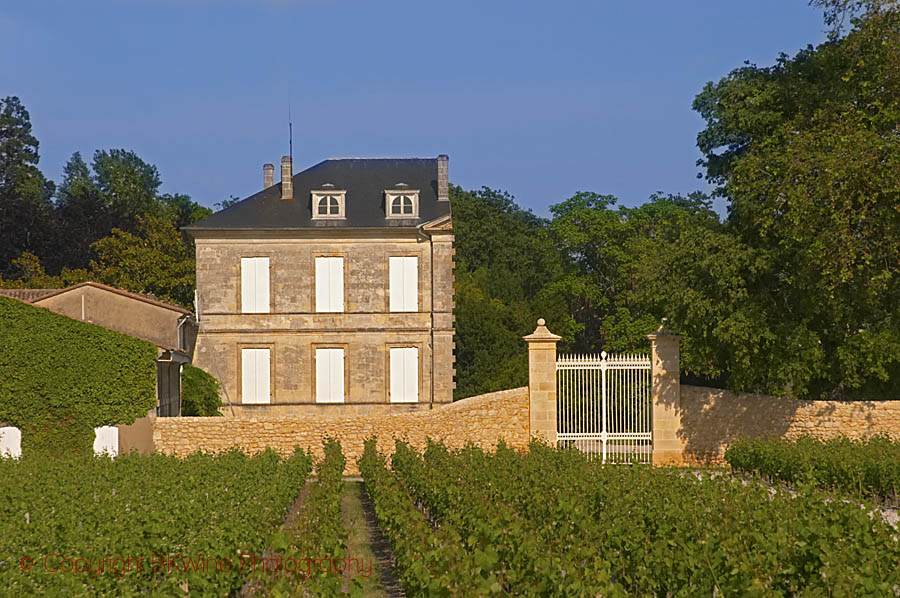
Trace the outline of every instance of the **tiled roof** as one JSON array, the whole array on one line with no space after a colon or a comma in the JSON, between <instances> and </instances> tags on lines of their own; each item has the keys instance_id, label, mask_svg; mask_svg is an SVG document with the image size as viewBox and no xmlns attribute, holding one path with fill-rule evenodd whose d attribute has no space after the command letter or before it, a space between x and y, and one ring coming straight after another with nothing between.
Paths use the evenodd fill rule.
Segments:
<instances>
[{"instance_id":1,"label":"tiled roof","mask_svg":"<svg viewBox=\"0 0 900 598\"><path fill-rule=\"evenodd\" d=\"M30 303L47 295L57 292L60 289L0 289L0 296L4 296L16 299L25 302Z\"/></svg>"}]
</instances>

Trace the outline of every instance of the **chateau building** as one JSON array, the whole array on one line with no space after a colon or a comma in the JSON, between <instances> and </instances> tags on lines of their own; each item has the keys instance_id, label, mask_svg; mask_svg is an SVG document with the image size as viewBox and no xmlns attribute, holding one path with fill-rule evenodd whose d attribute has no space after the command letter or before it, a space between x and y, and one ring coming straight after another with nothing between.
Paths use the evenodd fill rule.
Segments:
<instances>
[{"instance_id":1,"label":"chateau building","mask_svg":"<svg viewBox=\"0 0 900 598\"><path fill-rule=\"evenodd\" d=\"M331 409L363 413L428 408L433 404L451 402L454 384L453 303L453 239L448 184L448 156L428 159L329 159L294 175L290 158L282 158L280 183L274 183L274 165L265 164L263 190L185 229L196 241L197 313L199 328L194 362L223 383L224 415L300 414Z\"/></svg>"}]
</instances>

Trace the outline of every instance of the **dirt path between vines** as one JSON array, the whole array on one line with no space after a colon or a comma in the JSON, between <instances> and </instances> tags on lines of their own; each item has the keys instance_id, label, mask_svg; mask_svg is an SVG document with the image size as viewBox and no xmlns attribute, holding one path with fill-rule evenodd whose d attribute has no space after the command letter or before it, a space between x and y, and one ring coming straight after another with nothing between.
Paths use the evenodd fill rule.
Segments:
<instances>
[{"instance_id":1,"label":"dirt path between vines","mask_svg":"<svg viewBox=\"0 0 900 598\"><path fill-rule=\"evenodd\" d=\"M313 480L308 478L306 482L295 500L290 507L285 517L283 524L283 529L287 530L292 530L295 526L303 505L310 491ZM255 584L252 580L247 580L238 595L241 598L253 598L261 588ZM262 555L264 559L269 557L271 553L269 548L265 548Z\"/></svg>"},{"instance_id":2,"label":"dirt path between vines","mask_svg":"<svg viewBox=\"0 0 900 598\"><path fill-rule=\"evenodd\" d=\"M351 547L355 544L367 554L370 550L375 562L373 569L373 575L378 575L380 579L372 581L380 582L379 593L373 593L365 592L367 597L383 596L389 598L405 598L405 594L393 574L394 557L389 544L382 534L378 526L373 504L369 498L362 482L345 482L345 491L342 502L342 511L346 503L347 507L355 507L356 516L362 516L362 521L349 521L345 518L345 527L350 537L348 543ZM354 527L358 533L354 535ZM363 547L362 543L369 545Z\"/></svg>"}]
</instances>

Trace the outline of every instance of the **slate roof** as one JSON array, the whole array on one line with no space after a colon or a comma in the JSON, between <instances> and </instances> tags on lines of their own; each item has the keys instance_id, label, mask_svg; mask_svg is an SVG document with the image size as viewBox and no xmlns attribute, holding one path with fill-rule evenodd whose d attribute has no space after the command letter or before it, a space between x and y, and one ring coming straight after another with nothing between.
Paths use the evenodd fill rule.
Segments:
<instances>
[{"instance_id":1,"label":"slate roof","mask_svg":"<svg viewBox=\"0 0 900 598\"><path fill-rule=\"evenodd\" d=\"M281 182L252 195L228 208L186 227L187 231L244 230L287 230L333 228L412 228L450 213L450 201L437 199L437 158L347 158L325 160L293 176L294 200L281 200ZM410 219L388 219L385 214L384 191L397 188L398 183L405 183L409 189L419 190L419 217ZM335 190L346 190L345 219L312 220L311 191L324 189L326 184L331 184Z\"/></svg>"}]
</instances>

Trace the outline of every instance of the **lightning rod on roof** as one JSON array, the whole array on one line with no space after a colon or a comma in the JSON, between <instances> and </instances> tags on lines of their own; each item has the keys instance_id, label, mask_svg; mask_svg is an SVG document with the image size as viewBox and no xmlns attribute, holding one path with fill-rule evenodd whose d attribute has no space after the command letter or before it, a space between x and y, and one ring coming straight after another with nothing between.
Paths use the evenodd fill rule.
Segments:
<instances>
[{"instance_id":1,"label":"lightning rod on roof","mask_svg":"<svg viewBox=\"0 0 900 598\"><path fill-rule=\"evenodd\" d=\"M291 161L292 165L292 126L291 103L291 92L289 87L288 109L289 123L289 154Z\"/></svg>"}]
</instances>

